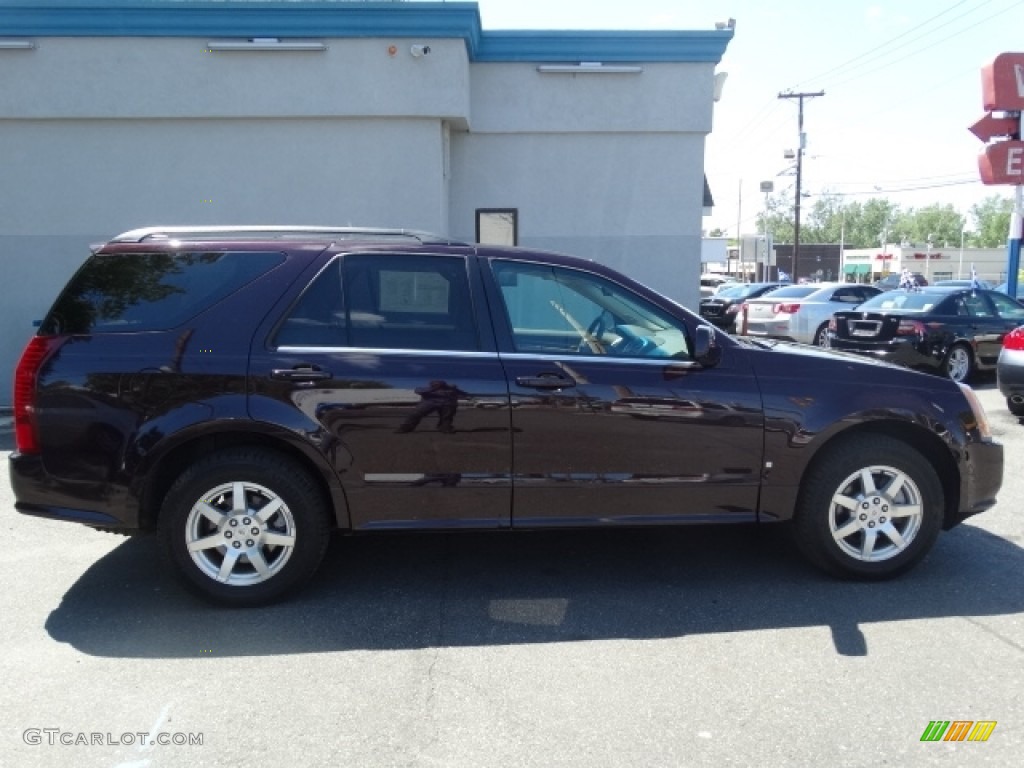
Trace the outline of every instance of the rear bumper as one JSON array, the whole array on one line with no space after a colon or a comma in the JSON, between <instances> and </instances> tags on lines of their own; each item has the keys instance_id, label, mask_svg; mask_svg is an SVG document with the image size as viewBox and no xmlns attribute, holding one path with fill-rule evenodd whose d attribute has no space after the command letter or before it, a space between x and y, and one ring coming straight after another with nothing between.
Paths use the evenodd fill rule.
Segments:
<instances>
[{"instance_id":1,"label":"rear bumper","mask_svg":"<svg viewBox=\"0 0 1024 768\"><path fill-rule=\"evenodd\" d=\"M15 453L10 454L8 462L10 482L15 500L15 509L22 514L79 523L96 527L119 529L127 531L137 529L137 521L124 514L125 504L112 503L115 498L123 501L123 496L110 487L57 479L46 472L40 456ZM85 498L91 502L83 505Z\"/></svg>"},{"instance_id":2,"label":"rear bumper","mask_svg":"<svg viewBox=\"0 0 1024 768\"><path fill-rule=\"evenodd\" d=\"M1001 394L1006 398L1016 395L1024 395L1024 351L1004 349L1001 351L997 367L997 374L998 384Z\"/></svg>"},{"instance_id":3,"label":"rear bumper","mask_svg":"<svg viewBox=\"0 0 1024 768\"><path fill-rule=\"evenodd\" d=\"M899 340L884 344L874 344L860 343L838 338L833 334L829 334L829 347L836 350L858 354L875 359L896 364L914 369L935 372L940 370L942 361L928 354L922 353L911 340Z\"/></svg>"}]
</instances>

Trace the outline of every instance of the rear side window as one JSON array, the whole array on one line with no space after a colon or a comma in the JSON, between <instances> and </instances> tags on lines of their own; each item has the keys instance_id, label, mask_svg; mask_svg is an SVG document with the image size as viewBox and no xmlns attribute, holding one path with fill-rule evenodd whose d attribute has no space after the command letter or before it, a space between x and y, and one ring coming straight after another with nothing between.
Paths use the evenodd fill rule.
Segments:
<instances>
[{"instance_id":1,"label":"rear side window","mask_svg":"<svg viewBox=\"0 0 1024 768\"><path fill-rule=\"evenodd\" d=\"M41 328L43 334L79 334L165 330L181 325L282 262L285 256L278 252L228 252L184 253L101 254L93 255L76 274L60 296Z\"/></svg>"},{"instance_id":2,"label":"rear side window","mask_svg":"<svg viewBox=\"0 0 1024 768\"><path fill-rule=\"evenodd\" d=\"M279 327L273 343L278 346L330 346L387 349L474 351L480 349L471 300L465 258L456 256L374 254L369 256L349 255L333 264L318 275Z\"/></svg>"}]
</instances>

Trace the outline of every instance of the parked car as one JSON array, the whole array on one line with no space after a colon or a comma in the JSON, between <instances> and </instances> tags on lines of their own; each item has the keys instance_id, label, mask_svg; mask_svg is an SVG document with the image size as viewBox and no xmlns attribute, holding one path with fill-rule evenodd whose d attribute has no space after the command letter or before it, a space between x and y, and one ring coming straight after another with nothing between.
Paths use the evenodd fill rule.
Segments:
<instances>
[{"instance_id":1,"label":"parked car","mask_svg":"<svg viewBox=\"0 0 1024 768\"><path fill-rule=\"evenodd\" d=\"M969 279L951 279L934 281L933 285L937 287L954 287L971 288L992 289L992 285L988 281L979 278L975 280Z\"/></svg>"},{"instance_id":2,"label":"parked car","mask_svg":"<svg viewBox=\"0 0 1024 768\"><path fill-rule=\"evenodd\" d=\"M753 336L763 336L826 347L826 335L829 321L833 312L841 309L855 307L881 291L869 285L849 283L799 285L772 292L758 299L747 301L746 334Z\"/></svg>"},{"instance_id":3,"label":"parked car","mask_svg":"<svg viewBox=\"0 0 1024 768\"><path fill-rule=\"evenodd\" d=\"M762 296L788 283L777 282L762 282L760 283L740 283L723 286L717 293L712 296L702 298L699 307L699 314L709 322L729 332L737 330L736 321L740 308L744 301Z\"/></svg>"},{"instance_id":4,"label":"parked car","mask_svg":"<svg viewBox=\"0 0 1024 768\"><path fill-rule=\"evenodd\" d=\"M900 285L902 278L902 272L893 272L876 281L873 285L882 291L887 291L897 289ZM910 274L914 281L916 287L924 287L929 285L928 280L920 272L914 272Z\"/></svg>"},{"instance_id":5,"label":"parked car","mask_svg":"<svg viewBox=\"0 0 1024 768\"><path fill-rule=\"evenodd\" d=\"M413 232L328 228L170 228L127 231L99 248L72 277L23 353L14 380L16 449L8 458L12 487L19 512L125 533L156 531L166 559L189 588L218 602L242 606L264 603L290 591L317 571L333 529L355 534L389 531L789 522L799 547L813 564L844 578L881 579L907 571L930 550L939 532L991 507L1002 482L1003 447L991 437L984 411L971 389L954 382L808 347L734 338L632 279L592 261L526 249L481 246Z\"/></svg>"},{"instance_id":6,"label":"parked car","mask_svg":"<svg viewBox=\"0 0 1024 768\"><path fill-rule=\"evenodd\" d=\"M1003 345L997 361L997 382L1001 393L1006 399L1008 410L1015 416L1024 417L1024 327L1019 327L1006 334L1003 340Z\"/></svg>"},{"instance_id":7,"label":"parked car","mask_svg":"<svg viewBox=\"0 0 1024 768\"><path fill-rule=\"evenodd\" d=\"M999 292L958 288L929 287L916 291L889 291L869 300L855 310L835 313L829 328L828 343L831 348L862 354L925 371L946 375L958 382L966 382L976 370L992 370L996 365L1005 335L1024 322L1024 305Z\"/></svg>"},{"instance_id":8,"label":"parked car","mask_svg":"<svg viewBox=\"0 0 1024 768\"><path fill-rule=\"evenodd\" d=\"M1004 294L1010 295L1008 282L1004 281L993 289ZM1024 281L1019 281L1018 284L1015 298L1019 300L1024 299Z\"/></svg>"},{"instance_id":9,"label":"parked car","mask_svg":"<svg viewBox=\"0 0 1024 768\"><path fill-rule=\"evenodd\" d=\"M703 274L700 280L700 289L701 297L710 296L715 294L724 286L738 282L735 278L725 275L719 275Z\"/></svg>"}]
</instances>

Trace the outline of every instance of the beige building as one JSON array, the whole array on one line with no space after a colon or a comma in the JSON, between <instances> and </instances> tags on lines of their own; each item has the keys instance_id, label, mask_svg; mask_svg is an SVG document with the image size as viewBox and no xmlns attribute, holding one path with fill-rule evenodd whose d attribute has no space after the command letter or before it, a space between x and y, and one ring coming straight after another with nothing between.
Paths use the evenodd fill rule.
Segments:
<instances>
[{"instance_id":1,"label":"beige building","mask_svg":"<svg viewBox=\"0 0 1024 768\"><path fill-rule=\"evenodd\" d=\"M971 279L972 264L978 277L995 285L1006 280L1007 249L968 248L914 245L888 244L884 248L846 249L843 254L843 273L849 281L872 282L894 272L900 272L905 268L913 272L921 273L930 283L947 279Z\"/></svg>"}]
</instances>

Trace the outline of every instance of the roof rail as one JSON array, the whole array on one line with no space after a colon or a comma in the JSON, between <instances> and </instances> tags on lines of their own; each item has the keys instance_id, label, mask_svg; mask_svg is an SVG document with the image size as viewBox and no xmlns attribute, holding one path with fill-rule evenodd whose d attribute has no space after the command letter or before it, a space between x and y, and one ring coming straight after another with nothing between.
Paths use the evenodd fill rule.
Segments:
<instances>
[{"instance_id":1,"label":"roof rail","mask_svg":"<svg viewBox=\"0 0 1024 768\"><path fill-rule=\"evenodd\" d=\"M425 244L465 245L463 243L443 236L417 230L355 227L246 225L238 226L154 226L127 231L111 239L112 243L129 243L165 239L201 239L206 240L260 238L294 239L311 238L319 239L392 238L406 238Z\"/></svg>"}]
</instances>

